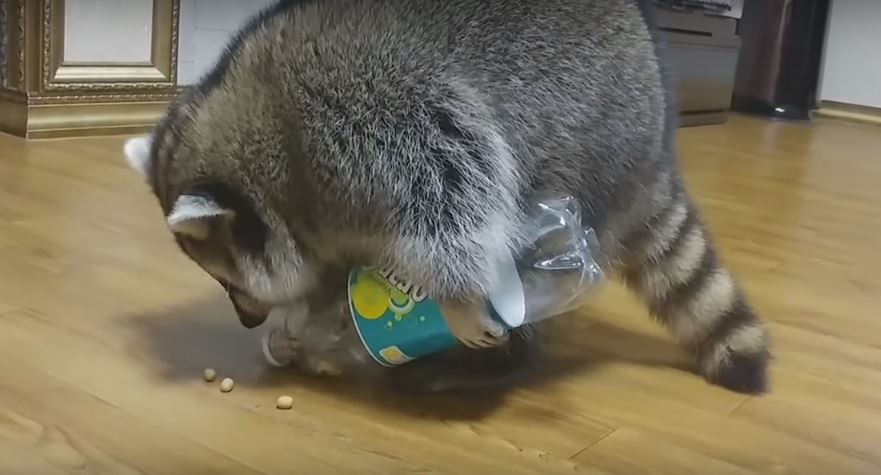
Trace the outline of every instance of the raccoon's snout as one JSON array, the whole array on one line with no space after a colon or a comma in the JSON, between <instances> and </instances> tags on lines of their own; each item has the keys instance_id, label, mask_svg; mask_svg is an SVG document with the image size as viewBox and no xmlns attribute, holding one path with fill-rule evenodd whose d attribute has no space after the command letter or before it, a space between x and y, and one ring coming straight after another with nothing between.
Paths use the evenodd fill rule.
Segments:
<instances>
[{"instance_id":1,"label":"raccoon's snout","mask_svg":"<svg viewBox=\"0 0 881 475\"><path fill-rule=\"evenodd\" d=\"M255 328L261 325L268 317L269 313L251 313L243 309L233 300L233 305L236 311L240 321L243 326L249 329Z\"/></svg>"},{"instance_id":2,"label":"raccoon's snout","mask_svg":"<svg viewBox=\"0 0 881 475\"><path fill-rule=\"evenodd\" d=\"M225 286L227 290L228 296L235 310L242 325L249 329L256 328L266 321L270 313L271 307L263 305L258 302L237 288L227 284Z\"/></svg>"}]
</instances>

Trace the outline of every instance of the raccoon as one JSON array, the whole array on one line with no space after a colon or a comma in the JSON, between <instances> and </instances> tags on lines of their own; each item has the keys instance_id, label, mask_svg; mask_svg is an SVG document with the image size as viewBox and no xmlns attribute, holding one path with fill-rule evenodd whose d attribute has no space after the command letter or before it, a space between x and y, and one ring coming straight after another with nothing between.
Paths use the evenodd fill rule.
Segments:
<instances>
[{"instance_id":1,"label":"raccoon","mask_svg":"<svg viewBox=\"0 0 881 475\"><path fill-rule=\"evenodd\" d=\"M213 70L171 104L165 117L149 135L129 140L125 153L131 165L145 176L181 249L225 288L245 327L261 325L271 308L307 298L327 266L389 265L420 282L453 313L453 332L470 347L502 346L506 333L480 309L500 256L520 246L525 202L546 191L575 196L584 211L584 221L597 231L603 268L617 276L645 300L650 311L695 355L699 372L710 381L735 390L754 393L767 390L769 335L729 270L722 263L680 176L676 150L677 100L644 4L636 0L446 0L302 0L279 2L252 19L231 42Z\"/></svg>"}]
</instances>

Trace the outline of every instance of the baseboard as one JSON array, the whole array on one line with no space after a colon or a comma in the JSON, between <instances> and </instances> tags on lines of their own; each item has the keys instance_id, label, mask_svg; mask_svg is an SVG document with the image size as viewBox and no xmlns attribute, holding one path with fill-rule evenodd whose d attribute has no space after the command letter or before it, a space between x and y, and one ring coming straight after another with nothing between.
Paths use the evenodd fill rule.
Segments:
<instances>
[{"instance_id":1,"label":"baseboard","mask_svg":"<svg viewBox=\"0 0 881 475\"><path fill-rule=\"evenodd\" d=\"M702 111L700 112L684 112L680 114L680 123L682 127L688 127L706 125L714 125L726 123L728 119L728 111Z\"/></svg>"},{"instance_id":2,"label":"baseboard","mask_svg":"<svg viewBox=\"0 0 881 475\"><path fill-rule=\"evenodd\" d=\"M167 108L167 102L123 103L57 104L35 105L29 106L28 138L46 138L99 135L131 134L149 130L155 125Z\"/></svg>"},{"instance_id":3,"label":"baseboard","mask_svg":"<svg viewBox=\"0 0 881 475\"><path fill-rule=\"evenodd\" d=\"M27 133L27 118L28 114L27 105L27 96L25 93L9 89L0 89L0 132L4 132L21 137L25 137Z\"/></svg>"},{"instance_id":4,"label":"baseboard","mask_svg":"<svg viewBox=\"0 0 881 475\"><path fill-rule=\"evenodd\" d=\"M881 125L881 108L849 104L831 101L822 101L819 108L813 113L818 117L843 120L876 125Z\"/></svg>"},{"instance_id":5,"label":"baseboard","mask_svg":"<svg viewBox=\"0 0 881 475\"><path fill-rule=\"evenodd\" d=\"M148 102L69 103L65 104L29 104L27 99L23 94L0 93L0 131L31 139L100 135L132 134L150 130L166 111L167 105L166 101Z\"/></svg>"}]
</instances>

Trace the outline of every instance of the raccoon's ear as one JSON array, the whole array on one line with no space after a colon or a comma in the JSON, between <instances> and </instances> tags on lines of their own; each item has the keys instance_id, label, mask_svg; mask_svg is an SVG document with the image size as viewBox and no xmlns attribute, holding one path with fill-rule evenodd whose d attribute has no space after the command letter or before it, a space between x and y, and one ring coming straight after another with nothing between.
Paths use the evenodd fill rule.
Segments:
<instances>
[{"instance_id":1,"label":"raccoon's ear","mask_svg":"<svg viewBox=\"0 0 881 475\"><path fill-rule=\"evenodd\" d=\"M183 194L179 196L167 218L168 227L173 233L185 235L198 240L202 240L208 237L211 227L211 221L218 218L233 218L234 212L230 209L224 208L212 199L204 196Z\"/></svg>"},{"instance_id":2,"label":"raccoon's ear","mask_svg":"<svg viewBox=\"0 0 881 475\"><path fill-rule=\"evenodd\" d=\"M142 175L146 177L149 173L150 165L150 153L152 138L149 134L143 136L135 137L130 139L125 143L124 148L126 159L130 166Z\"/></svg>"}]
</instances>

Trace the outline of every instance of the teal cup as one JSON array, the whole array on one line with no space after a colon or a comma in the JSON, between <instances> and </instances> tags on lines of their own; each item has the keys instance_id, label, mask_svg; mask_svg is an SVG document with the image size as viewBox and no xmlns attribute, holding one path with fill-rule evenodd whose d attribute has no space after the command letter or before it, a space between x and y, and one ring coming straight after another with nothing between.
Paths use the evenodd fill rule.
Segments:
<instances>
[{"instance_id":1,"label":"teal cup","mask_svg":"<svg viewBox=\"0 0 881 475\"><path fill-rule=\"evenodd\" d=\"M351 314L360 339L372 357L379 363L386 366L396 366L432 354L443 351L457 345L458 341L449 329L440 304L425 293L423 288L390 269L360 268L352 271L349 276L348 297ZM523 314L525 310L524 298L514 262L512 260L499 266L505 277L500 276L498 290L491 292L487 302L489 314L506 328L511 329L523 323Z\"/></svg>"}]
</instances>

